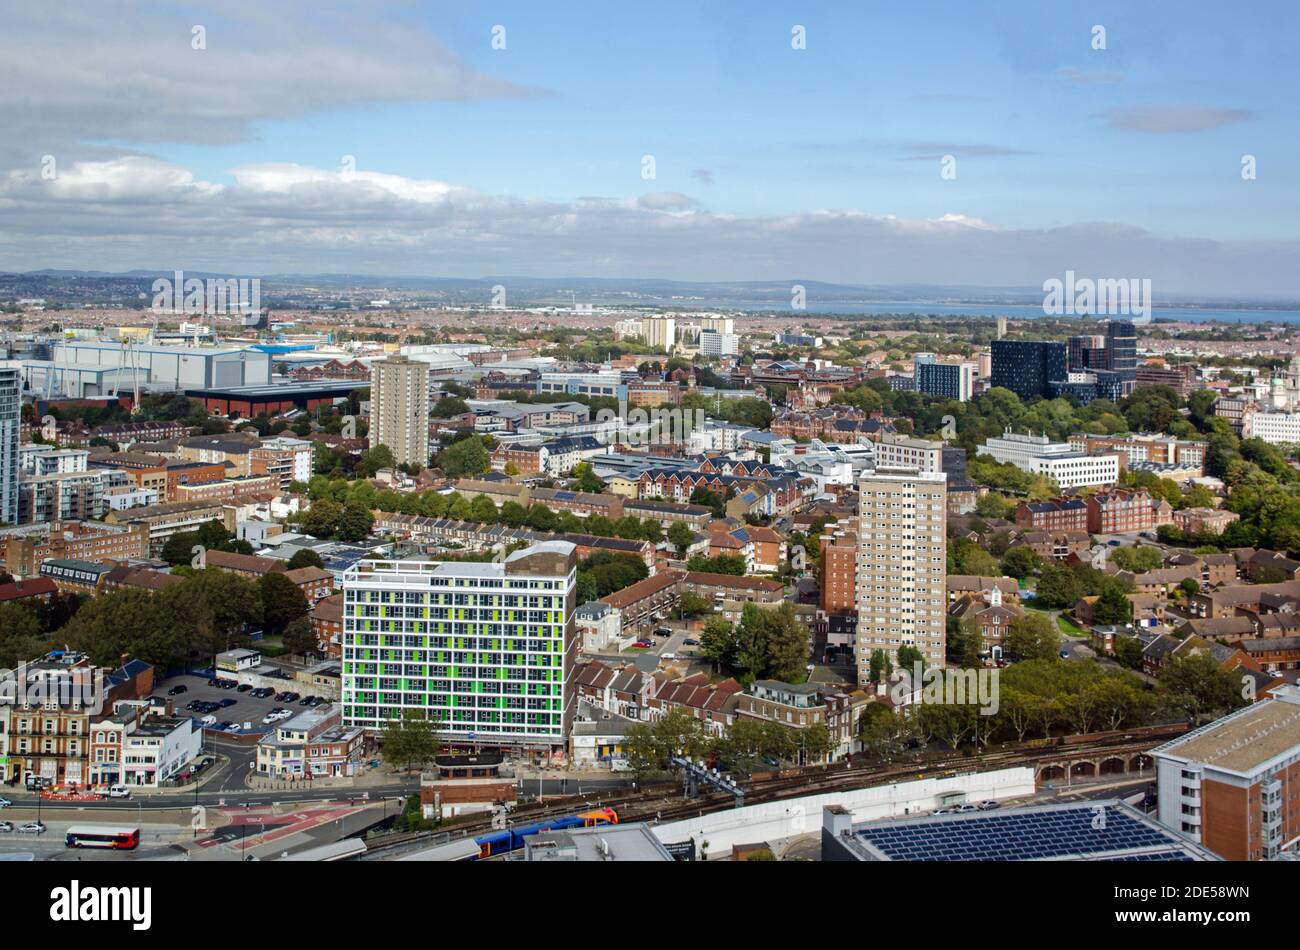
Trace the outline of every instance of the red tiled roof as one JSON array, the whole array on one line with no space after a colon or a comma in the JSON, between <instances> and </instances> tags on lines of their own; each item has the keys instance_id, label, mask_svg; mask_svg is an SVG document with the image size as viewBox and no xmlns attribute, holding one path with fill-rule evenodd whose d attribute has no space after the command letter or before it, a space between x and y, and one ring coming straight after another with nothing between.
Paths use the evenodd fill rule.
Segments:
<instances>
[{"instance_id":1,"label":"red tiled roof","mask_svg":"<svg viewBox=\"0 0 1300 950\"><path fill-rule=\"evenodd\" d=\"M38 577L28 580L18 581L0 586L0 603L13 601L31 597L53 595L57 589L55 582L50 577Z\"/></svg>"}]
</instances>

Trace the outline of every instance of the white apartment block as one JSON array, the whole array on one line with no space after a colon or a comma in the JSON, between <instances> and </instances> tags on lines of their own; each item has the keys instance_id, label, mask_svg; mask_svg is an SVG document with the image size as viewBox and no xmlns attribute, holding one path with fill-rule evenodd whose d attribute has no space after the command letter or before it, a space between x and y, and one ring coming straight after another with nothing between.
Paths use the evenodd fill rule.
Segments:
<instances>
[{"instance_id":1,"label":"white apartment block","mask_svg":"<svg viewBox=\"0 0 1300 950\"><path fill-rule=\"evenodd\" d=\"M858 623L855 653L859 684L868 682L872 652L882 649L894 663L900 646L908 645L918 649L929 666L944 666L946 653L946 475L880 468L864 472L859 482L859 523L857 565L857 595Z\"/></svg>"},{"instance_id":2,"label":"white apartment block","mask_svg":"<svg viewBox=\"0 0 1300 950\"><path fill-rule=\"evenodd\" d=\"M702 329L699 334L699 351L702 356L717 356L736 355L739 351L739 342L737 336L732 333L721 333L714 330Z\"/></svg>"},{"instance_id":3,"label":"white apartment block","mask_svg":"<svg viewBox=\"0 0 1300 950\"><path fill-rule=\"evenodd\" d=\"M942 458L944 443L898 435L885 434L874 449L877 468L899 468L914 469L927 473L943 471Z\"/></svg>"},{"instance_id":4,"label":"white apartment block","mask_svg":"<svg viewBox=\"0 0 1300 950\"><path fill-rule=\"evenodd\" d=\"M291 453L291 480L307 483L311 479L314 443L310 441L281 435L262 439L260 444L262 448Z\"/></svg>"},{"instance_id":5,"label":"white apartment block","mask_svg":"<svg viewBox=\"0 0 1300 950\"><path fill-rule=\"evenodd\" d=\"M1067 443L1052 442L1045 436L1007 432L1000 437L991 438L977 448L977 454L987 454L999 463L1010 463L1025 471L1053 477L1061 492L1080 487L1113 485L1119 478L1119 456L1115 454L1086 455L1078 452Z\"/></svg>"},{"instance_id":6,"label":"white apartment block","mask_svg":"<svg viewBox=\"0 0 1300 950\"><path fill-rule=\"evenodd\" d=\"M413 710L438 722L444 739L464 744L563 749L573 720L575 690L571 673L581 641L576 632L576 548L568 542L542 542L511 554L500 563L367 560L348 570L343 577L344 609L342 700L344 725L379 731L387 720Z\"/></svg>"},{"instance_id":7,"label":"white apartment block","mask_svg":"<svg viewBox=\"0 0 1300 950\"><path fill-rule=\"evenodd\" d=\"M429 364L402 356L394 356L387 359L375 361L371 366L371 385L369 444L372 449L381 444L388 446L398 464L427 465L429 460Z\"/></svg>"},{"instance_id":8,"label":"white apartment block","mask_svg":"<svg viewBox=\"0 0 1300 950\"><path fill-rule=\"evenodd\" d=\"M1254 412L1243 415L1242 438L1258 438L1271 444L1300 443L1300 413L1266 412Z\"/></svg>"}]
</instances>

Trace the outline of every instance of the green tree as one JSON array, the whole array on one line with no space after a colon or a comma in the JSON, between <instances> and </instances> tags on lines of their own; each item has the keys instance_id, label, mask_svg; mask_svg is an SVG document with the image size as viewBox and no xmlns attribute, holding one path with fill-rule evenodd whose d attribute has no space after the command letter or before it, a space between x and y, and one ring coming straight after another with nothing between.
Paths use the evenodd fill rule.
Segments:
<instances>
[{"instance_id":1,"label":"green tree","mask_svg":"<svg viewBox=\"0 0 1300 950\"><path fill-rule=\"evenodd\" d=\"M308 567L324 568L324 563L319 554L310 548L301 548L293 554L287 563L287 569L292 570Z\"/></svg>"},{"instance_id":2,"label":"green tree","mask_svg":"<svg viewBox=\"0 0 1300 950\"><path fill-rule=\"evenodd\" d=\"M454 443L437 454L436 465L449 477L455 478L472 476L488 471L491 467L490 456L481 439L475 435Z\"/></svg>"},{"instance_id":3,"label":"green tree","mask_svg":"<svg viewBox=\"0 0 1300 950\"><path fill-rule=\"evenodd\" d=\"M1129 624L1132 619L1132 602L1118 586L1112 585L1106 587L1093 607L1093 624Z\"/></svg>"},{"instance_id":4,"label":"green tree","mask_svg":"<svg viewBox=\"0 0 1300 950\"><path fill-rule=\"evenodd\" d=\"M300 616L288 623L284 630L282 637L284 646L290 653L303 654L318 651L320 643L311 620L305 616Z\"/></svg>"},{"instance_id":5,"label":"green tree","mask_svg":"<svg viewBox=\"0 0 1300 950\"><path fill-rule=\"evenodd\" d=\"M267 632L273 636L281 635L293 621L306 616L309 606L300 588L282 572L272 571L261 576L257 582L258 590L262 606L262 618Z\"/></svg>"},{"instance_id":6,"label":"green tree","mask_svg":"<svg viewBox=\"0 0 1300 950\"><path fill-rule=\"evenodd\" d=\"M400 716L393 716L385 723L380 736L381 749L384 757L393 767L400 766L407 772L414 767L424 765L436 757L440 750L439 725L436 719L428 718L417 709L403 709Z\"/></svg>"},{"instance_id":7,"label":"green tree","mask_svg":"<svg viewBox=\"0 0 1300 950\"><path fill-rule=\"evenodd\" d=\"M369 537L374 525L374 517L369 508L359 500L350 500L343 508L338 520L337 535L340 540L350 542L361 541Z\"/></svg>"},{"instance_id":8,"label":"green tree","mask_svg":"<svg viewBox=\"0 0 1300 950\"><path fill-rule=\"evenodd\" d=\"M479 494L471 501L469 509L469 520L485 524L491 524L496 522L498 517L498 510L496 504L485 495Z\"/></svg>"},{"instance_id":9,"label":"green tree","mask_svg":"<svg viewBox=\"0 0 1300 950\"><path fill-rule=\"evenodd\" d=\"M688 547L694 542L695 532L684 522L679 521L673 523L669 528L667 536L669 542L676 546L679 557L684 556Z\"/></svg>"},{"instance_id":10,"label":"green tree","mask_svg":"<svg viewBox=\"0 0 1300 950\"><path fill-rule=\"evenodd\" d=\"M1047 616L1031 612L1011 621L1004 639L1004 651L1011 657L1018 660L1050 659L1055 657L1060 649L1061 636Z\"/></svg>"},{"instance_id":11,"label":"green tree","mask_svg":"<svg viewBox=\"0 0 1300 950\"><path fill-rule=\"evenodd\" d=\"M1009 548L1003 556L1001 563L1001 571L1007 576L1023 579L1038 573L1043 568L1043 562L1041 557L1029 547L1023 545Z\"/></svg>"},{"instance_id":12,"label":"green tree","mask_svg":"<svg viewBox=\"0 0 1300 950\"><path fill-rule=\"evenodd\" d=\"M738 647L734 625L721 616L713 616L706 621L700 637L699 654L713 663L716 668L731 668L734 664Z\"/></svg>"}]
</instances>

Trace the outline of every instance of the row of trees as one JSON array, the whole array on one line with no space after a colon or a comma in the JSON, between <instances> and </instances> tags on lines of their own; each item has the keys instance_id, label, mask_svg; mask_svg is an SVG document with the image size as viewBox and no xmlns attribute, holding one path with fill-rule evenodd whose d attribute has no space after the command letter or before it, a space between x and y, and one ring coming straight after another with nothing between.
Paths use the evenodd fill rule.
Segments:
<instances>
[{"instance_id":1,"label":"row of trees","mask_svg":"<svg viewBox=\"0 0 1300 950\"><path fill-rule=\"evenodd\" d=\"M178 569L183 581L156 592L124 587L83 603L59 627L51 629L36 610L21 604L8 605L2 618L0 640L15 661L28 660L58 645L85 652L98 665L115 666L123 655L130 655L166 670L205 660L246 640L247 631L260 628L266 635L282 637L286 649L294 653L315 649L317 641L308 616L309 606L300 589L281 572L271 572L254 581L217 569L192 571L187 567Z\"/></svg>"},{"instance_id":2,"label":"row of trees","mask_svg":"<svg viewBox=\"0 0 1300 950\"><path fill-rule=\"evenodd\" d=\"M1108 669L1096 663L1062 662L1046 658L1025 660L999 672L996 710L985 716L974 696L963 703L917 703L898 713L883 704L870 704L860 720L858 737L867 753L888 758L918 744L941 742L954 750L968 743L979 749L996 740L1021 742L1031 738L1048 738L1062 731L1074 734L1117 729L1183 718L1194 724L1222 715L1245 704L1239 681L1206 655L1174 660L1161 674L1156 690L1149 689L1139 677L1128 671Z\"/></svg>"},{"instance_id":3,"label":"row of trees","mask_svg":"<svg viewBox=\"0 0 1300 950\"><path fill-rule=\"evenodd\" d=\"M775 762L819 762L834 748L830 731L824 722L797 729L779 723L737 718L724 736L711 735L703 722L681 709L673 709L655 723L638 723L627 728L623 746L624 757L637 773L678 770L672 759L681 758L716 760L722 769L749 772L764 760Z\"/></svg>"}]
</instances>

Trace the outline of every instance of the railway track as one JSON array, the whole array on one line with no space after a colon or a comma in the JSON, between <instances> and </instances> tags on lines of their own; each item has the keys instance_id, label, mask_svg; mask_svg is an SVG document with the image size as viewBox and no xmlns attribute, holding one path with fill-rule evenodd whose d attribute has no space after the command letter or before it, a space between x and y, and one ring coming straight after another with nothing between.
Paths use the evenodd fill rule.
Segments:
<instances>
[{"instance_id":1,"label":"railway track","mask_svg":"<svg viewBox=\"0 0 1300 950\"><path fill-rule=\"evenodd\" d=\"M935 759L868 765L838 769L830 768L801 770L796 774L759 779L744 783L745 806L835 791L849 791L898 781L952 776L1066 758L1085 758L1096 754L1136 755L1186 731L1185 726L1172 726L1167 729L1150 729L1122 735L1106 734L1094 740L1048 745L1039 745L991 751L976 755L950 755ZM616 808L622 821L652 821L660 823L699 816L736 807L732 795L705 792L685 802L676 783L654 783L633 793L591 796L574 796L517 806L510 814L511 825L526 824L598 806ZM491 818L485 817L447 831L401 833L371 842L369 854L379 854L400 850L417 844L436 843L493 831Z\"/></svg>"}]
</instances>

